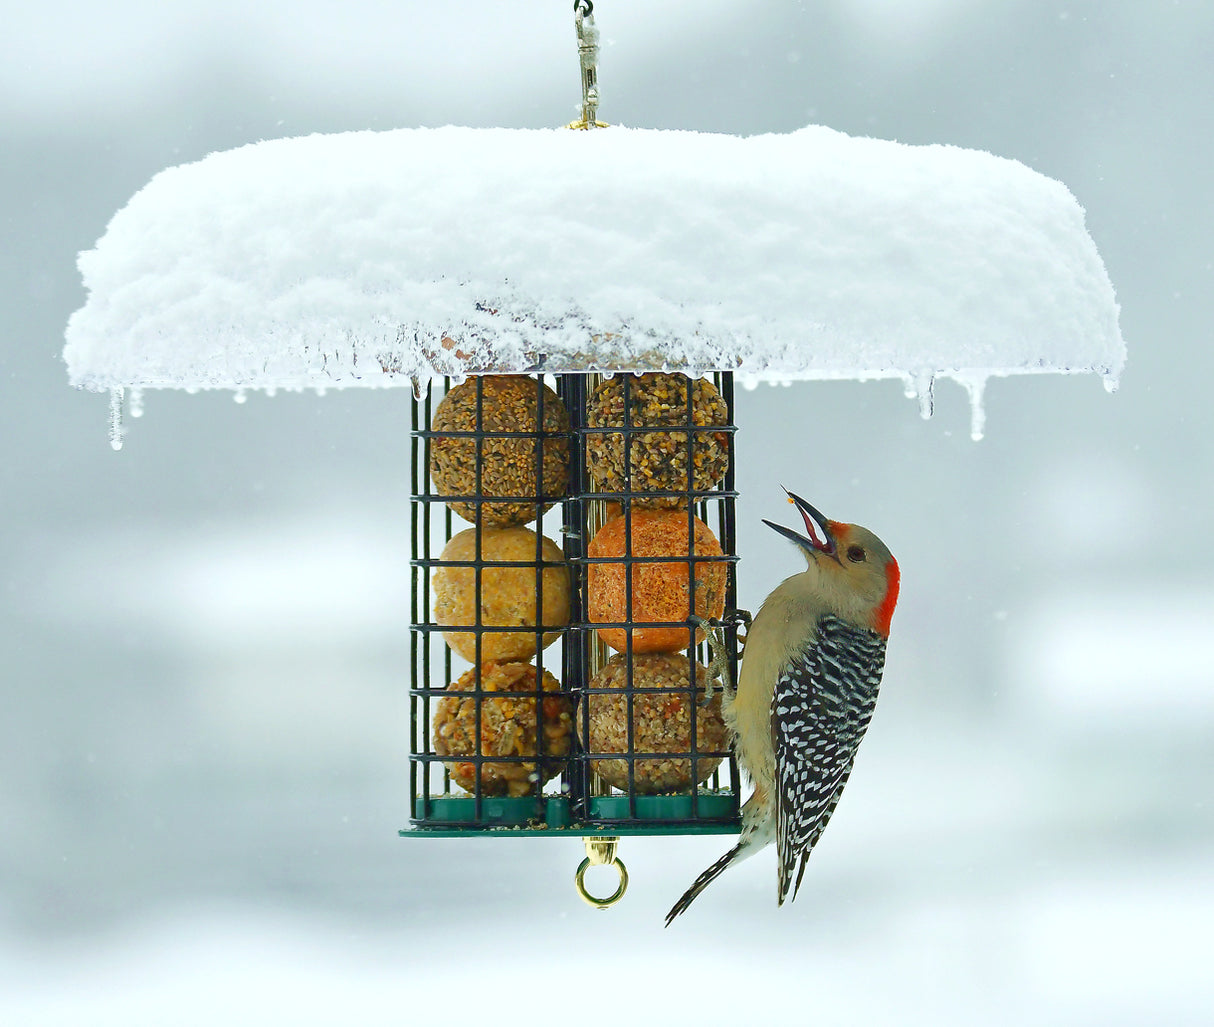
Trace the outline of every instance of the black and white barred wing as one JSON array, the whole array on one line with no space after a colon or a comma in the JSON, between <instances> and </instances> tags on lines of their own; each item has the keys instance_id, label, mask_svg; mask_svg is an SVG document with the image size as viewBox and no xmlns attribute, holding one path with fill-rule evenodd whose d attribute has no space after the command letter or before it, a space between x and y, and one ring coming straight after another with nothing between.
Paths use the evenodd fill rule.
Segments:
<instances>
[{"instance_id":1,"label":"black and white barred wing","mask_svg":"<svg viewBox=\"0 0 1214 1027\"><path fill-rule=\"evenodd\" d=\"M809 856L834 811L850 773L857 749L871 719L883 670L886 641L883 636L828 615L817 623L817 640L791 660L778 678L773 695L773 736L776 758L777 798L777 843L779 863L779 900L782 905L792 883L793 870L800 864L795 880L798 889Z\"/></svg>"}]
</instances>

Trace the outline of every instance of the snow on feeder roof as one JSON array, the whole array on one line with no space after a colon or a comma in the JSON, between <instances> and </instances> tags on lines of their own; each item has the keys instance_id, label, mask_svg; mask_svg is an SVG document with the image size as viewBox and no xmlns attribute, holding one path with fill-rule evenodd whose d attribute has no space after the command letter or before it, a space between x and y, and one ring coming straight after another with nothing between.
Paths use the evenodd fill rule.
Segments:
<instances>
[{"instance_id":1,"label":"snow on feeder roof","mask_svg":"<svg viewBox=\"0 0 1214 1027\"><path fill-rule=\"evenodd\" d=\"M1078 204L1066 187L1012 160L949 146L909 146L811 126L789 134L747 137L622 128L594 131L439 128L319 135L257 143L164 170L115 215L96 247L78 258L89 298L68 324L64 355L73 385L99 391L131 387L242 389L422 385L437 376L483 371L733 370L740 381L901 377L912 385L947 375L977 391L987 376L1040 372L1096 372L1113 385L1125 361L1114 292Z\"/></svg>"}]
</instances>

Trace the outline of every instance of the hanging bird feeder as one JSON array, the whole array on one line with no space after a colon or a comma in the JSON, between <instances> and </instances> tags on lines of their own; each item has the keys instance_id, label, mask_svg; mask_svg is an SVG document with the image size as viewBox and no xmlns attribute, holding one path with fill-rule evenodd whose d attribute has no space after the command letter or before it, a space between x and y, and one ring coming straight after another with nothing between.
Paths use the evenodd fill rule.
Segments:
<instances>
[{"instance_id":1,"label":"hanging bird feeder","mask_svg":"<svg viewBox=\"0 0 1214 1027\"><path fill-rule=\"evenodd\" d=\"M587 858L576 875L580 894L597 906L618 900L627 878L613 846L620 835L735 832L739 825L739 783L711 667L714 655L736 673L733 387L729 371L695 379L676 371L614 376L567 371L546 377L541 366L531 375L473 374L434 402L436 389L413 401L413 574L410 792L414 833L447 836L502 831L587 836ZM584 888L584 870L593 861L611 861L621 875L617 895L597 900ZM724 626L728 656L706 653L702 621Z\"/></svg>"},{"instance_id":2,"label":"hanging bird feeder","mask_svg":"<svg viewBox=\"0 0 1214 1027\"><path fill-rule=\"evenodd\" d=\"M597 906L618 900L627 882L615 842L625 835L737 831L740 790L716 681L737 671L734 384L828 378L900 378L928 416L937 378L954 378L970 391L975 438L982 434L982 386L991 375L1096 372L1113 388L1125 360L1113 290L1075 200L1063 185L989 153L852 138L821 127L753 138L607 127L598 120L597 38L590 2L574 3L583 92L579 131L441 128L352 133L262 142L161 172L131 200L79 262L90 296L68 325L65 355L73 385L111 393L111 442L121 446L123 406L141 409L144 389L411 387L412 539L410 837L575 835L587 839L578 890ZM582 878L595 862L618 867L616 894L594 899ZM705 647L705 626L723 628L725 652Z\"/></svg>"}]
</instances>

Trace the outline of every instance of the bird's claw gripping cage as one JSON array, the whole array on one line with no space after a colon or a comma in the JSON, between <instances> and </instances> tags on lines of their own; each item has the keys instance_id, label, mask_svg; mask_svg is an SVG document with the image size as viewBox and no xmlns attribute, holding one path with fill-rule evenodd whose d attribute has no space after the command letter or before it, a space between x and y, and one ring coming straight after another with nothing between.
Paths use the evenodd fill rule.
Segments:
<instances>
[{"instance_id":1,"label":"bird's claw gripping cage","mask_svg":"<svg viewBox=\"0 0 1214 1027\"><path fill-rule=\"evenodd\" d=\"M578 890L591 905L610 905L627 885L621 863L618 894L600 901L587 894L582 877L594 863L615 863L613 839L628 835L736 832L739 825L738 776L707 667L736 681L737 657L733 381L728 371L697 380L678 373L546 375L538 367L533 375L473 375L458 386L446 378L437 404L434 389L413 400L410 825L402 835L440 837L494 834L586 836L588 856L577 875ZM717 636L710 653L706 628Z\"/></svg>"}]
</instances>

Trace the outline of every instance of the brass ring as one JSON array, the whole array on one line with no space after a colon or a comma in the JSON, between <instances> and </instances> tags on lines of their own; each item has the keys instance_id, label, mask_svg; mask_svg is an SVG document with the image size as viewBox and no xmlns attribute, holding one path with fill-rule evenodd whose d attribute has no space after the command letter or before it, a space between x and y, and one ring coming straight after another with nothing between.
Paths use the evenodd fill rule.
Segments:
<instances>
[{"instance_id":1,"label":"brass ring","mask_svg":"<svg viewBox=\"0 0 1214 1027\"><path fill-rule=\"evenodd\" d=\"M584 883L584 877L587 870L592 864L591 858L587 857L581 861L576 873L575 882L578 893L584 901L595 908L605 910L620 900L624 895L628 885L628 873L622 860L616 859L610 863L601 865L612 865L616 867L619 875L619 882L617 888L610 896L603 898L595 897L588 892Z\"/></svg>"}]
</instances>

